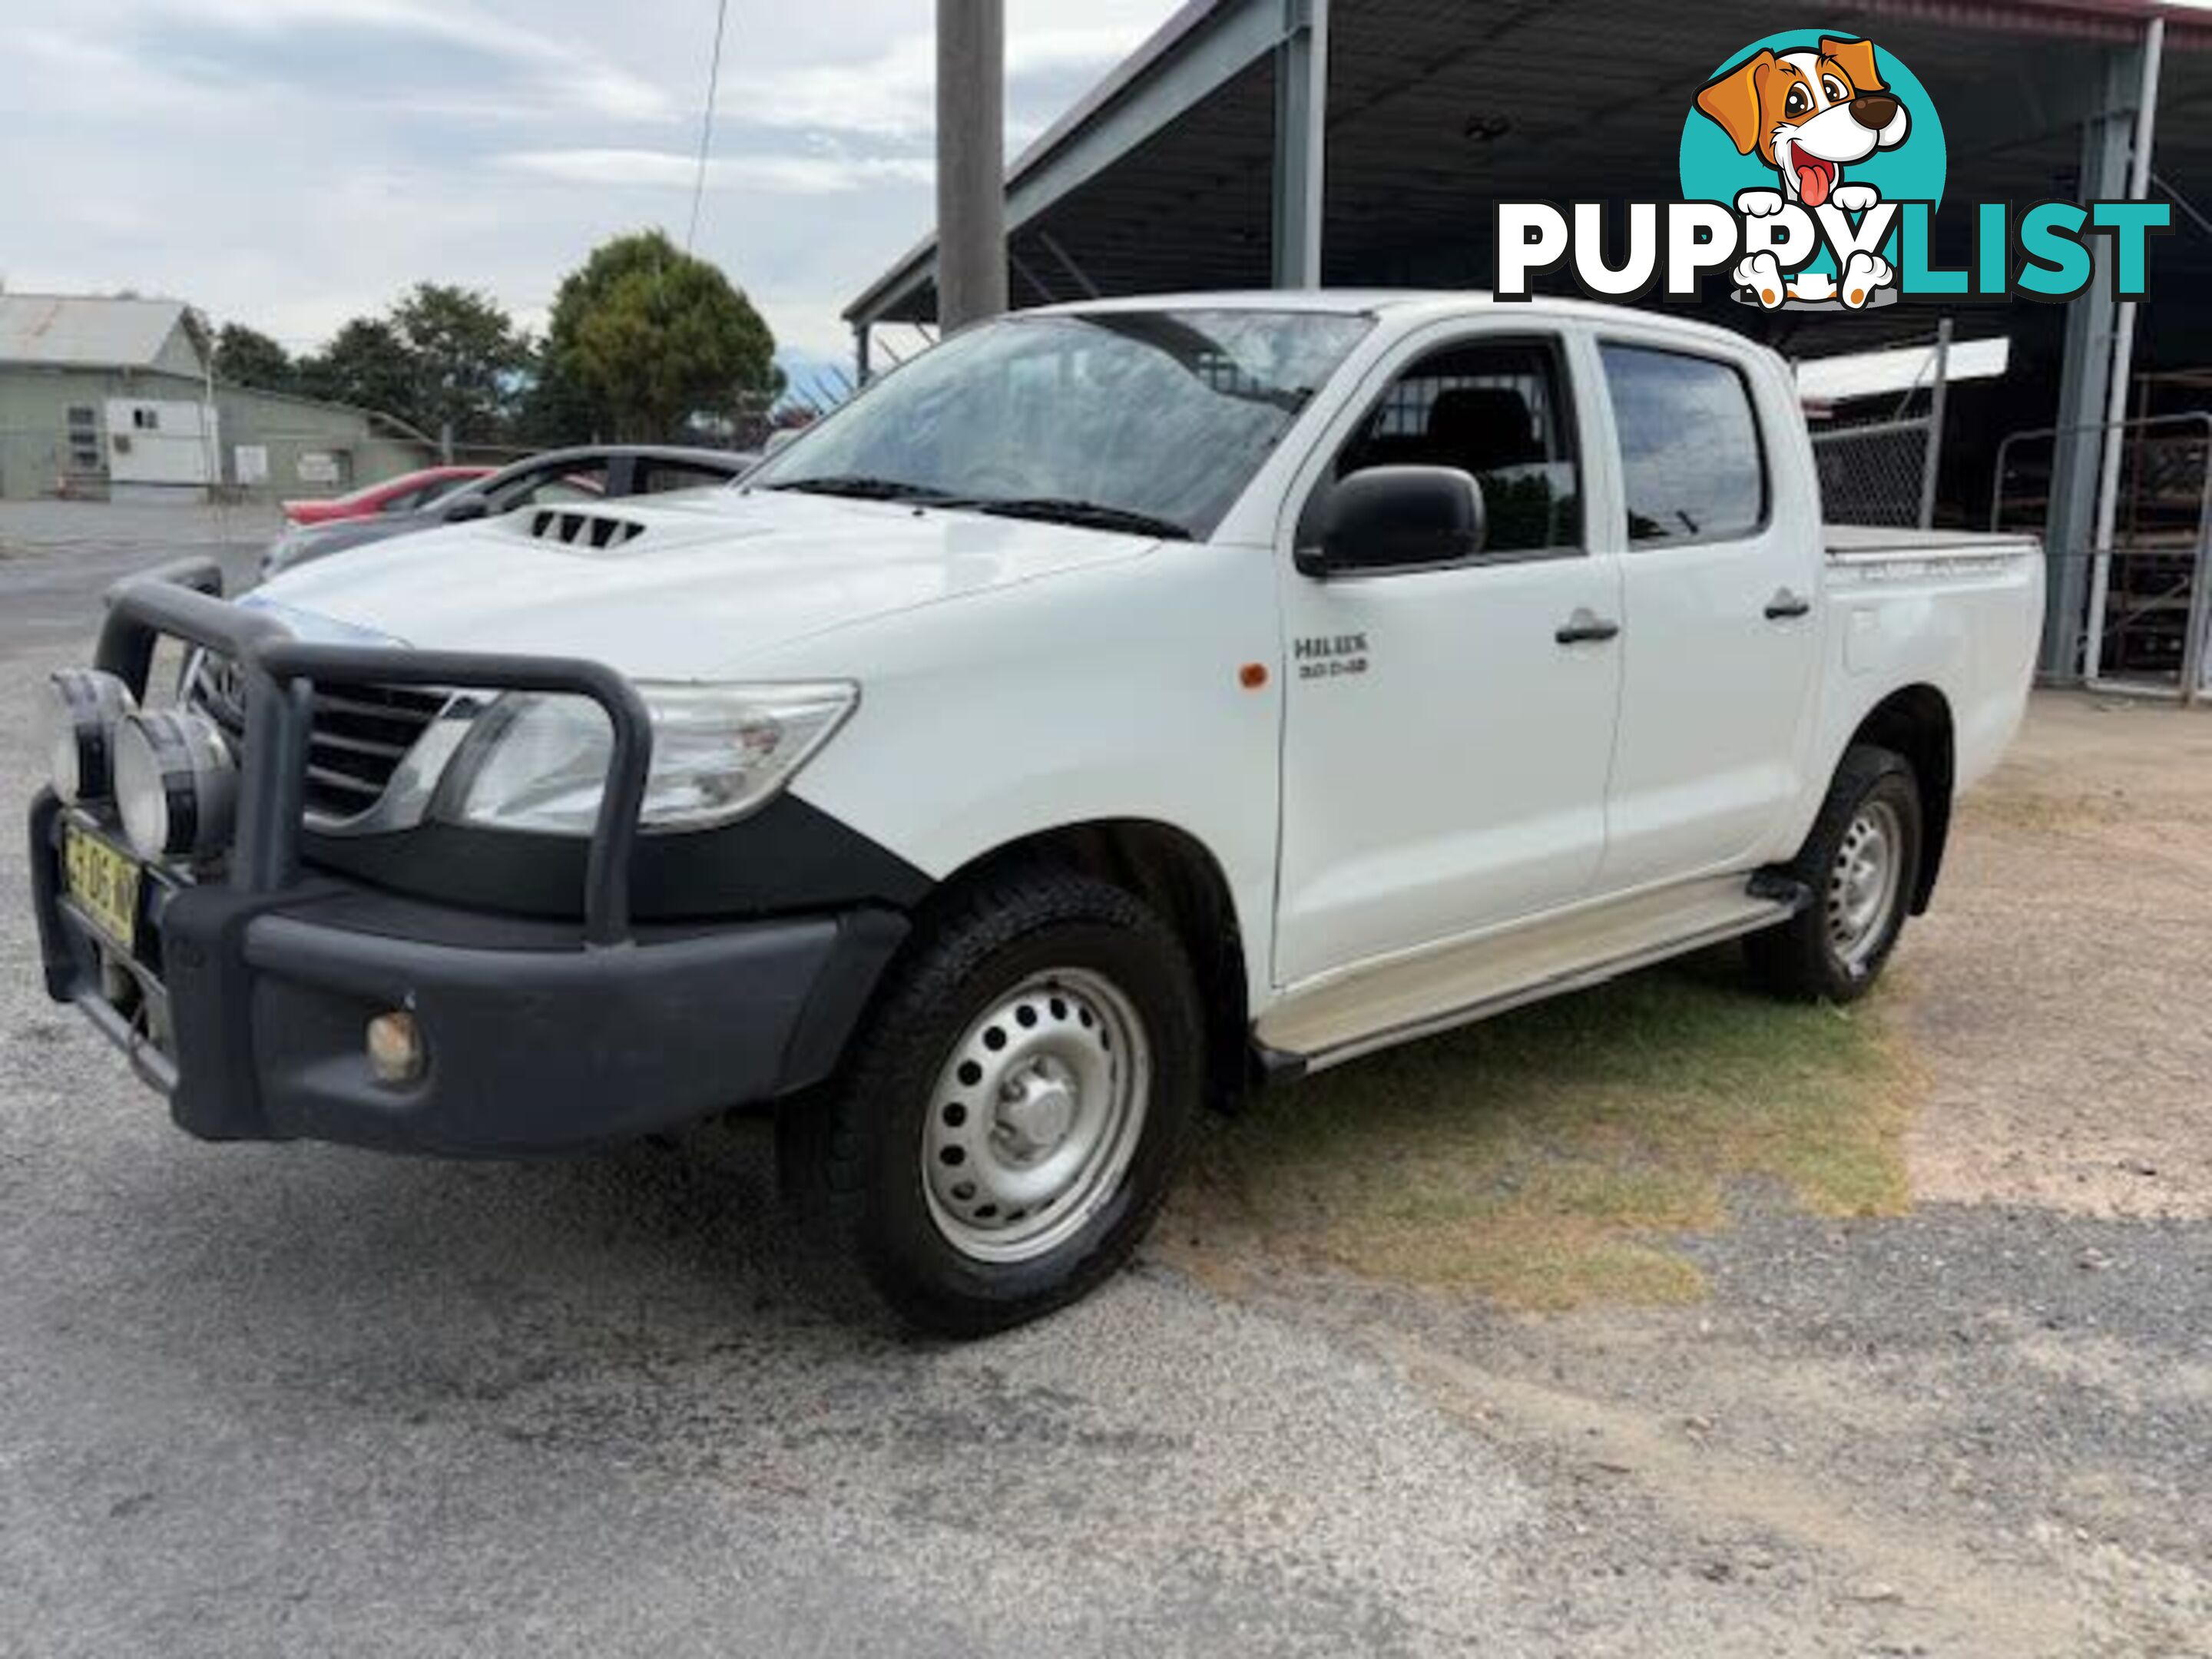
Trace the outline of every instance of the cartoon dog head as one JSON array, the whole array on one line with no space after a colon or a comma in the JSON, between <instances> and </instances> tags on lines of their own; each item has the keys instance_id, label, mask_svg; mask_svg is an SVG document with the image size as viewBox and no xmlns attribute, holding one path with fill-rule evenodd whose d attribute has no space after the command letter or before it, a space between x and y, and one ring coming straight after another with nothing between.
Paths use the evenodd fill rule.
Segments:
<instances>
[{"instance_id":1,"label":"cartoon dog head","mask_svg":"<svg viewBox=\"0 0 2212 1659\"><path fill-rule=\"evenodd\" d=\"M1829 199L1845 166L1903 143L1910 127L1908 111L1881 82L1872 42L1821 38L1817 47L1778 53L1765 49L1701 89L1696 107L1721 125L1742 155L1754 152L1778 171L1787 198L1816 209Z\"/></svg>"}]
</instances>

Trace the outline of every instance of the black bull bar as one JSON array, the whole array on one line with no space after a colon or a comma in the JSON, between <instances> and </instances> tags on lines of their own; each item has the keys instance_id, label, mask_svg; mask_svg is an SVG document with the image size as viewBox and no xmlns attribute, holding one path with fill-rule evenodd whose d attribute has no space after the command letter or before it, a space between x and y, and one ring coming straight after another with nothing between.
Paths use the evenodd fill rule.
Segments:
<instances>
[{"instance_id":1,"label":"black bull bar","mask_svg":"<svg viewBox=\"0 0 2212 1659\"><path fill-rule=\"evenodd\" d=\"M118 677L143 702L159 641L166 635L225 656L238 664L245 713L236 825L228 869L228 884L244 895L276 894L297 882L313 693L318 682L578 696L592 701L607 714L612 737L605 784L589 846L582 897L585 942L603 947L631 938L630 876L652 749L650 711L631 682L605 664L578 659L316 642L300 639L278 617L222 600L221 569L212 559L193 557L167 565L112 588L95 655L95 666Z\"/></svg>"}]
</instances>

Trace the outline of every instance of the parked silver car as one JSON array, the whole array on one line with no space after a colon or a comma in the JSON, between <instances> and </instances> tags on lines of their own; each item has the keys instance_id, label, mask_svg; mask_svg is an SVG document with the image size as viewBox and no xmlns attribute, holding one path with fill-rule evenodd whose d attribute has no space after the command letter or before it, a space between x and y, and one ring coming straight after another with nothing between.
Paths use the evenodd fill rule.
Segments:
<instances>
[{"instance_id":1,"label":"parked silver car","mask_svg":"<svg viewBox=\"0 0 2212 1659\"><path fill-rule=\"evenodd\" d=\"M416 511L289 527L264 552L259 566L260 579L352 548L451 523L497 516L524 507L589 501L727 484L748 471L762 459L757 453L669 446L597 445L549 451L523 459L436 499Z\"/></svg>"}]
</instances>

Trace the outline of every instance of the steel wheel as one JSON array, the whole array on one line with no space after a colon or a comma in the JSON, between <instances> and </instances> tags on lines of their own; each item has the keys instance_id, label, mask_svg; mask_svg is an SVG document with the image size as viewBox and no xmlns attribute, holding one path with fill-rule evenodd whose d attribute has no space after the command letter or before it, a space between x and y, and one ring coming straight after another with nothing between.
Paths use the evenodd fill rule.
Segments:
<instances>
[{"instance_id":1,"label":"steel wheel","mask_svg":"<svg viewBox=\"0 0 2212 1659\"><path fill-rule=\"evenodd\" d=\"M966 1257L994 1263L1022 1262L1047 1255L1074 1236L1119 1188L1141 1137L1152 1086L1152 1061L1145 1028L1128 998L1108 979L1087 969L1063 969L1035 975L993 1003L962 1035L938 1075L921 1140L929 1217L947 1243Z\"/></svg>"},{"instance_id":2,"label":"steel wheel","mask_svg":"<svg viewBox=\"0 0 2212 1659\"><path fill-rule=\"evenodd\" d=\"M1902 891L1905 834L1897 810L1886 799L1871 799L1864 802L1846 829L1829 872L1823 896L1829 945L1839 963L1854 975L1862 971L1887 940Z\"/></svg>"}]
</instances>

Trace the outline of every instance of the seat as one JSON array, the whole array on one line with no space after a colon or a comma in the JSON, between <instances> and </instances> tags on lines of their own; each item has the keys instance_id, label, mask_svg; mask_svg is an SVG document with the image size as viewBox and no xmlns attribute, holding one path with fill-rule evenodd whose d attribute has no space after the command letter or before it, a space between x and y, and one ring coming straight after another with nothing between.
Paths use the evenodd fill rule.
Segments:
<instances>
[{"instance_id":1,"label":"seat","mask_svg":"<svg viewBox=\"0 0 2212 1659\"><path fill-rule=\"evenodd\" d=\"M1443 390L1433 400L1426 423L1426 448L1430 464L1455 466L1478 476L1546 459L1527 401L1518 391L1501 386L1461 386Z\"/></svg>"}]
</instances>

